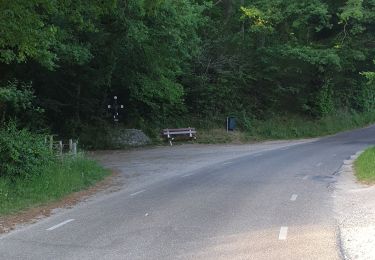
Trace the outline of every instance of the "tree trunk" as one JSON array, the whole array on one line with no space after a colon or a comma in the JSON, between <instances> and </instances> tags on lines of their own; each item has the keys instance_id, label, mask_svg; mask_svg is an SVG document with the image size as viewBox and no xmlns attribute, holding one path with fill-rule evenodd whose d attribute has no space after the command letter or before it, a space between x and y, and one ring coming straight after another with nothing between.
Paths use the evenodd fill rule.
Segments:
<instances>
[{"instance_id":1,"label":"tree trunk","mask_svg":"<svg viewBox=\"0 0 375 260\"><path fill-rule=\"evenodd\" d=\"M244 41L245 35L244 37L245 29L245 20L243 20L242 23L241 28L242 38ZM244 0L241 0L241 7L245 6L244 5Z\"/></svg>"}]
</instances>

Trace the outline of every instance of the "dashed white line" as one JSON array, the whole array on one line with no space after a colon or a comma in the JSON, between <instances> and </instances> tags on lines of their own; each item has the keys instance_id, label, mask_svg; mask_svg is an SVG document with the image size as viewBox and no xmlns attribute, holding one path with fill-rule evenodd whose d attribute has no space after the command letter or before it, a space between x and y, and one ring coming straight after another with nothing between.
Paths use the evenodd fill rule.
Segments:
<instances>
[{"instance_id":1,"label":"dashed white line","mask_svg":"<svg viewBox=\"0 0 375 260\"><path fill-rule=\"evenodd\" d=\"M293 194L290 199L292 201L296 201L296 200L298 196L297 194Z\"/></svg>"},{"instance_id":2,"label":"dashed white line","mask_svg":"<svg viewBox=\"0 0 375 260\"><path fill-rule=\"evenodd\" d=\"M146 191L147 190L142 190L138 191L134 193L130 194L131 197L132 195L132 197L137 195Z\"/></svg>"},{"instance_id":3,"label":"dashed white line","mask_svg":"<svg viewBox=\"0 0 375 260\"><path fill-rule=\"evenodd\" d=\"M74 221L74 219L70 219L68 220L67 220L58 224L47 229L45 230L50 231L51 231L60 227L70 222Z\"/></svg>"},{"instance_id":4,"label":"dashed white line","mask_svg":"<svg viewBox=\"0 0 375 260\"><path fill-rule=\"evenodd\" d=\"M303 180L306 180L310 177L307 175L303 177Z\"/></svg>"},{"instance_id":5,"label":"dashed white line","mask_svg":"<svg viewBox=\"0 0 375 260\"><path fill-rule=\"evenodd\" d=\"M288 231L288 227L283 226L283 227L280 228L279 236L279 240L286 240Z\"/></svg>"},{"instance_id":6,"label":"dashed white line","mask_svg":"<svg viewBox=\"0 0 375 260\"><path fill-rule=\"evenodd\" d=\"M320 162L315 165L318 167L319 167L323 164Z\"/></svg>"},{"instance_id":7,"label":"dashed white line","mask_svg":"<svg viewBox=\"0 0 375 260\"><path fill-rule=\"evenodd\" d=\"M258 154L254 154L253 157L258 157L263 155L263 153L256 153Z\"/></svg>"}]
</instances>

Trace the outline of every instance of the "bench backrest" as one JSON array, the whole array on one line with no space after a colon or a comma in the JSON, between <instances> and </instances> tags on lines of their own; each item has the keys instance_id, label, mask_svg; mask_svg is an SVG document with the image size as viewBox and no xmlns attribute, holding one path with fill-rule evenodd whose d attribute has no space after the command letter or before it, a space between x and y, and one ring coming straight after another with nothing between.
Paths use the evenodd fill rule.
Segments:
<instances>
[{"instance_id":1,"label":"bench backrest","mask_svg":"<svg viewBox=\"0 0 375 260\"><path fill-rule=\"evenodd\" d=\"M176 129L163 129L162 131L162 135L168 136L169 139L170 135L177 135L182 134L180 135L189 134L192 138L192 135L197 133L195 129L196 128L180 128Z\"/></svg>"},{"instance_id":2,"label":"bench backrest","mask_svg":"<svg viewBox=\"0 0 375 260\"><path fill-rule=\"evenodd\" d=\"M163 129L162 132L179 132L184 131L188 132L192 131L196 131L195 128L177 128L175 129Z\"/></svg>"},{"instance_id":3,"label":"bench backrest","mask_svg":"<svg viewBox=\"0 0 375 260\"><path fill-rule=\"evenodd\" d=\"M176 129L163 129L162 132L165 133L170 132L168 133L181 132L185 132L189 133L192 132L196 132L195 128L180 128Z\"/></svg>"}]
</instances>

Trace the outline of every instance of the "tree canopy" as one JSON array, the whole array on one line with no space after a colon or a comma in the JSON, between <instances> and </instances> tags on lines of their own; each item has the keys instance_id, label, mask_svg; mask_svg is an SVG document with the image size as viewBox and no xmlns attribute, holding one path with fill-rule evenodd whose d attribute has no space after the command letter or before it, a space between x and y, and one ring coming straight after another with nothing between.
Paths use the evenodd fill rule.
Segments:
<instances>
[{"instance_id":1,"label":"tree canopy","mask_svg":"<svg viewBox=\"0 0 375 260\"><path fill-rule=\"evenodd\" d=\"M146 121L157 123L168 121L172 123L175 117L189 116L209 118L238 113L257 118L289 113L318 118L341 109L367 111L374 108L374 85L375 31L375 0L344 0L340 1L324 0L218 0L214 1L202 0L121 0L99 1L2 0L0 4L0 86L5 89L0 91L0 108L4 107L5 97L13 90L16 96L35 96L32 107L39 107L44 110L46 124L59 131L64 131L68 128L79 130L81 125L104 119L108 98L115 94L120 97L126 108L125 121L131 125Z\"/></svg>"}]
</instances>

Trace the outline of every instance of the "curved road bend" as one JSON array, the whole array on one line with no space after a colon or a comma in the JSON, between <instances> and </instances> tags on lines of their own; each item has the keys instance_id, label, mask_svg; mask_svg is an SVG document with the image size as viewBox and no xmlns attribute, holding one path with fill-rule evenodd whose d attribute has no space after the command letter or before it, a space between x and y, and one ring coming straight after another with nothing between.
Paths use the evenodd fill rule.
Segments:
<instances>
[{"instance_id":1,"label":"curved road bend","mask_svg":"<svg viewBox=\"0 0 375 260\"><path fill-rule=\"evenodd\" d=\"M108 195L103 195L69 210L64 210L37 223L0 237L0 259L185 259L341 259L336 221L333 210L333 191L337 172L343 161L351 155L375 142L375 126L364 129L343 133L311 142L288 147L271 149L259 154L243 155L216 166L197 169L187 175L177 174L172 177L148 184L137 190L130 191L125 185L122 190Z\"/></svg>"}]
</instances>

